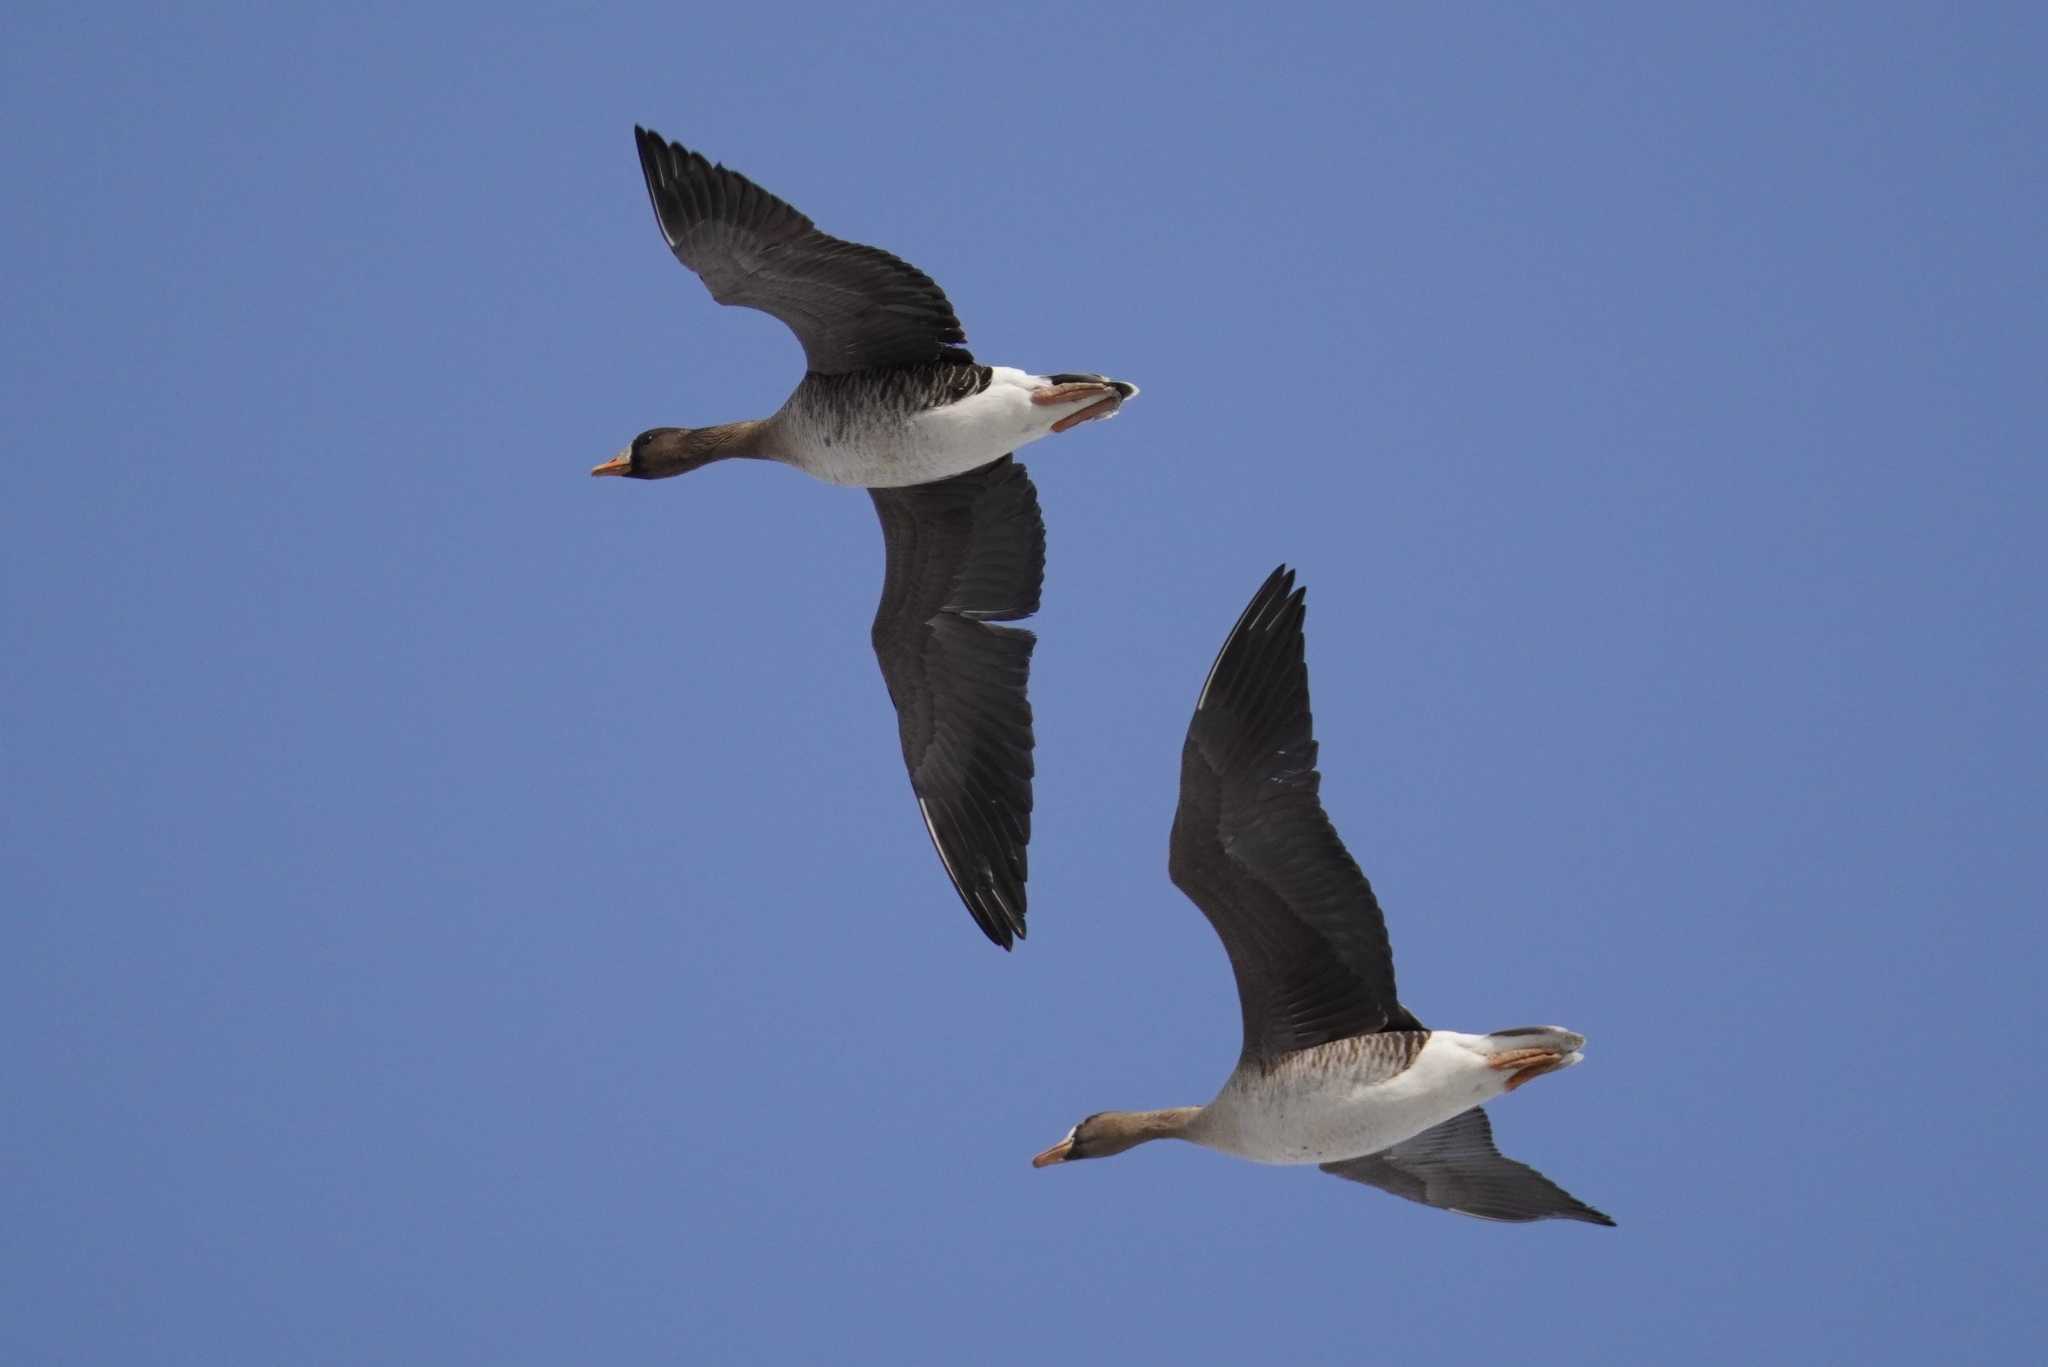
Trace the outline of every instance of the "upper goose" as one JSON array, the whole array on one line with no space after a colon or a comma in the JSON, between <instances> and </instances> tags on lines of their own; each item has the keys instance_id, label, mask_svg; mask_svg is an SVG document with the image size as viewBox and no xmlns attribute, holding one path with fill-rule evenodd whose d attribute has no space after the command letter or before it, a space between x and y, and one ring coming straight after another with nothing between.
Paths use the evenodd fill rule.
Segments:
<instances>
[{"instance_id":1,"label":"upper goose","mask_svg":"<svg viewBox=\"0 0 2048 1367\"><path fill-rule=\"evenodd\" d=\"M1241 1059L1215 1099L1204 1107L1092 1114L1034 1159L1034 1166L1112 1155L1149 1140L1174 1137L1268 1164L1305 1164L1433 1206L1505 1222L1565 1218L1612 1226L1611 1218L1579 1202L1533 1169L1498 1154L1482 1104L1536 1077L1580 1062L1583 1037L1555 1026L1525 1027L1476 1036L1426 1028L1399 1003L1385 922L1366 878L1347 853L1320 804L1303 640L1304 594L1284 565L1265 582L1233 630L1202 688L1184 747L1180 799L1171 836L1169 875L1212 922L1232 963L1242 1007L1244 1041Z\"/></svg>"},{"instance_id":2,"label":"upper goose","mask_svg":"<svg viewBox=\"0 0 2048 1367\"><path fill-rule=\"evenodd\" d=\"M1137 387L1096 374L1039 374L975 363L946 295L924 273L887 252L826 235L802 214L741 176L645 129L635 128L641 165L658 223L674 255L704 281L715 301L767 311L790 327L803 347L808 371L781 409L764 420L646 431L592 474L656 480L736 457L777 460L834 484L868 486L882 523L887 574L871 637L899 720L903 752L923 820L951 880L985 935L1005 949L1024 934L1033 745L1026 682L1034 639L1028 631L988 624L1025 618L1037 609L1043 573L1043 529L1033 484L1009 455L1018 446L1116 412Z\"/></svg>"}]
</instances>

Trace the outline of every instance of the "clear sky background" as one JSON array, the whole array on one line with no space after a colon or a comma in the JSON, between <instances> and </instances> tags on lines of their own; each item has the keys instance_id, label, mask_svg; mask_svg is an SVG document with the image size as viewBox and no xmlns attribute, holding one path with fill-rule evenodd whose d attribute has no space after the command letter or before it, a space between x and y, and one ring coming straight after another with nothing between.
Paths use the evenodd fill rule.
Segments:
<instances>
[{"instance_id":1,"label":"clear sky background","mask_svg":"<svg viewBox=\"0 0 2048 1367\"><path fill-rule=\"evenodd\" d=\"M341 7L318 15L15 5L1 25L0 905L0 1358L10 1363L870 1361L1993 1361L2037 1353L2043 1329L2039 1113L2048 414L2048 23L2033 6L1146 8L977 6ZM644 486L586 476L642 427L765 415L797 380L801 353L772 319L717 307L662 246L631 146L637 120L738 167L840 234L900 252L945 285L984 361L1128 376L1145 390L1123 415L1031 449L1051 542L1033 694L1039 730L1030 940L1012 956L986 945L948 888L916 819L868 635L882 555L866 497L752 464ZM1239 1020L1219 945L1164 874L1180 742L1201 677L1246 597L1280 560L1301 569L1328 808L1386 904L1406 999L1425 1022L1472 1031L1557 1021L1589 1035L1587 1064L1494 1106L1500 1142L1621 1222L1500 1227L1180 1145L1039 1173L1027 1159L1091 1110L1206 1101L1235 1058Z\"/></svg>"}]
</instances>

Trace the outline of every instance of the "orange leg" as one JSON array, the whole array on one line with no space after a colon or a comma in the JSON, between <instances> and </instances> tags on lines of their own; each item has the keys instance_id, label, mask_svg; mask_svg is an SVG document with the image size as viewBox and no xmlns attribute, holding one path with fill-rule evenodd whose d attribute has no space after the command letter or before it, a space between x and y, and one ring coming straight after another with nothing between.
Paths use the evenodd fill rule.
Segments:
<instances>
[{"instance_id":1,"label":"orange leg","mask_svg":"<svg viewBox=\"0 0 2048 1367\"><path fill-rule=\"evenodd\" d=\"M1512 1092L1534 1078L1555 1070L1564 1065L1567 1056L1550 1050L1526 1049L1507 1051L1488 1060L1488 1066L1496 1070L1515 1069L1506 1086L1505 1091Z\"/></svg>"},{"instance_id":2,"label":"orange leg","mask_svg":"<svg viewBox=\"0 0 2048 1367\"><path fill-rule=\"evenodd\" d=\"M1038 405L1059 404L1078 400L1093 395L1115 395L1115 390L1109 385L1096 382L1073 382L1052 385L1032 391L1031 402Z\"/></svg>"},{"instance_id":3,"label":"orange leg","mask_svg":"<svg viewBox=\"0 0 2048 1367\"><path fill-rule=\"evenodd\" d=\"M1105 398L1076 413L1068 415L1055 423L1051 430L1056 433L1061 433L1079 424L1096 418L1105 417L1117 411L1121 404L1121 398L1112 394L1111 397Z\"/></svg>"},{"instance_id":4,"label":"orange leg","mask_svg":"<svg viewBox=\"0 0 2048 1367\"><path fill-rule=\"evenodd\" d=\"M1052 432L1064 432L1081 423L1117 412L1123 398L1113 386L1092 382L1072 382L1049 386L1032 392L1031 402L1036 405L1058 405L1095 397L1097 401L1078 411L1062 418L1053 425Z\"/></svg>"}]
</instances>

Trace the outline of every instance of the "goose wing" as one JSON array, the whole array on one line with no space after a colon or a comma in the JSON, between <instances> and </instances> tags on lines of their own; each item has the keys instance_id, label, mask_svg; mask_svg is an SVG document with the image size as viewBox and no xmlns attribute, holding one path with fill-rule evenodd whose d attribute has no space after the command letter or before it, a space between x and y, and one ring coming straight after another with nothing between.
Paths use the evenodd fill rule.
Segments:
<instances>
[{"instance_id":1,"label":"goose wing","mask_svg":"<svg viewBox=\"0 0 2048 1367\"><path fill-rule=\"evenodd\" d=\"M1483 1109L1474 1107L1386 1150L1360 1158L1319 1165L1324 1172L1381 1189L1422 1204L1492 1220L1522 1222L1556 1218L1613 1226L1616 1221L1572 1196L1535 1169L1501 1155L1494 1144L1490 1123Z\"/></svg>"},{"instance_id":2,"label":"goose wing","mask_svg":"<svg viewBox=\"0 0 2048 1367\"><path fill-rule=\"evenodd\" d=\"M1211 921L1230 959L1241 999L1245 1058L1258 1062L1334 1040L1375 1032L1423 1028L1398 1002L1392 957L1384 920L1368 881L1346 850L1320 804L1303 632L1305 590L1294 588L1294 574L1283 565L1268 578L1241 616L1206 679L1184 745L1180 799L1170 841L1170 876Z\"/></svg>"},{"instance_id":3,"label":"goose wing","mask_svg":"<svg viewBox=\"0 0 2048 1367\"><path fill-rule=\"evenodd\" d=\"M1008 457L948 480L908 487L870 489L884 533L888 571L871 638L897 714L904 758L925 824L951 881L985 935L1005 949L1025 934L1026 849L1030 828L1033 733L1026 687L1035 638L1029 631L991 624L1019 619L1037 611L1043 578L1044 532L1036 491L1023 466Z\"/></svg>"},{"instance_id":4,"label":"goose wing","mask_svg":"<svg viewBox=\"0 0 2048 1367\"><path fill-rule=\"evenodd\" d=\"M963 331L943 291L923 272L881 249L842 240L817 230L806 216L741 175L638 126L635 135L647 188L662 232L675 256L702 279L717 302L762 310L787 324L802 344L810 371L832 374L950 359L965 360Z\"/></svg>"}]
</instances>

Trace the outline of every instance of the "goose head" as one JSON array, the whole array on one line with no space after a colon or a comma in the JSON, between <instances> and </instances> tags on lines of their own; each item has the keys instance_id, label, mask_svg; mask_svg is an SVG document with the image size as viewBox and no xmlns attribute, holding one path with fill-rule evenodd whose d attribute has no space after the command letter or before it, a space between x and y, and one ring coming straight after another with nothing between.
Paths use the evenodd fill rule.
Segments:
<instances>
[{"instance_id":1,"label":"goose head","mask_svg":"<svg viewBox=\"0 0 2048 1367\"><path fill-rule=\"evenodd\" d=\"M1180 1138L1199 1111L1199 1107L1179 1107L1155 1111L1107 1111L1088 1116L1071 1129L1059 1142L1035 1156L1031 1163L1038 1168L1081 1159L1114 1156L1144 1142L1165 1138Z\"/></svg>"},{"instance_id":2,"label":"goose head","mask_svg":"<svg viewBox=\"0 0 2048 1367\"><path fill-rule=\"evenodd\" d=\"M645 430L610 460L592 468L592 476L620 476L639 479L659 479L685 474L721 459L756 456L760 422L748 422L697 428L664 427Z\"/></svg>"}]
</instances>

